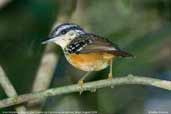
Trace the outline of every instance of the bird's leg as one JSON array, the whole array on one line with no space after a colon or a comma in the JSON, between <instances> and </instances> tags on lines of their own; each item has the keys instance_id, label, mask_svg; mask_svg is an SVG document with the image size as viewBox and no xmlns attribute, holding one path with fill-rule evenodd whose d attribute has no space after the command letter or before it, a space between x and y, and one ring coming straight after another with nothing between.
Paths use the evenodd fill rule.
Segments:
<instances>
[{"instance_id":1,"label":"bird's leg","mask_svg":"<svg viewBox=\"0 0 171 114\"><path fill-rule=\"evenodd\" d=\"M112 75L112 66L113 62L112 58L109 62L111 63L109 63L110 67L109 65L110 69L108 76L108 80L109 78L111 80L113 76Z\"/></svg>"},{"instance_id":2,"label":"bird's leg","mask_svg":"<svg viewBox=\"0 0 171 114\"><path fill-rule=\"evenodd\" d=\"M88 77L91 72L87 72L78 82L78 84L79 84L82 89L83 87L84 81L86 77Z\"/></svg>"}]
</instances>

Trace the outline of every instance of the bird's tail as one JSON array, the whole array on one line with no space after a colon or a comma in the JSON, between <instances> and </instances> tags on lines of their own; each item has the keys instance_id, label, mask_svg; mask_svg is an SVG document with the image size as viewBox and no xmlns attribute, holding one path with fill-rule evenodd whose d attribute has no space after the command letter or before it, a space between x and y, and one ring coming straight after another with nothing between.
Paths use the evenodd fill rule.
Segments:
<instances>
[{"instance_id":1,"label":"bird's tail","mask_svg":"<svg viewBox=\"0 0 171 114\"><path fill-rule=\"evenodd\" d=\"M113 53L112 54L116 56L127 57L135 57L135 56L125 51L119 50L115 50L111 52Z\"/></svg>"}]
</instances>

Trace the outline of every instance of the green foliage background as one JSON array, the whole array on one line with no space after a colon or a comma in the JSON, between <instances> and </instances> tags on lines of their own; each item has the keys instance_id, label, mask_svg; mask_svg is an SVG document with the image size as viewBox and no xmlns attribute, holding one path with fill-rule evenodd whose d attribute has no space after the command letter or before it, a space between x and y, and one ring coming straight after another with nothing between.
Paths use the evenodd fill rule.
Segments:
<instances>
[{"instance_id":1,"label":"green foliage background","mask_svg":"<svg viewBox=\"0 0 171 114\"><path fill-rule=\"evenodd\" d=\"M87 4L83 15L86 18L82 18L83 25L89 28L90 31L105 37L117 44L122 48L134 54L137 58L133 59L127 59L119 58L115 61L113 70L114 76L123 76L131 73L142 76L153 76L154 78L158 78L170 80L171 78L171 32L171 0L99 0L87 0L85 3ZM41 44L41 41L46 38L58 15L60 8L67 9L70 4L67 0L64 0L66 5L61 7L58 0L13 0L6 6L0 9L0 62L11 81L19 94L28 93L30 92L32 85L44 48ZM99 90L94 93L88 92L83 93L82 95L76 94L65 95L49 98L44 106L44 110L53 111L63 111L94 110L100 113L105 114L145 114L150 110L163 110L171 113L171 109L167 106L171 105L171 92L154 88L135 85L128 86L124 86L111 88L106 88ZM60 49L61 58L60 56L60 63L57 65L51 87L61 86L76 83L80 77L84 74L84 72L78 71L67 63ZM107 77L108 68L93 75L90 80L99 80ZM0 99L6 98L4 92L0 87ZM7 108L3 110L13 110L13 108ZM156 103L150 105L151 101L155 101ZM165 100L169 102L160 102ZM72 11L67 13L72 14ZM164 108L160 106L162 104Z\"/></svg>"}]
</instances>

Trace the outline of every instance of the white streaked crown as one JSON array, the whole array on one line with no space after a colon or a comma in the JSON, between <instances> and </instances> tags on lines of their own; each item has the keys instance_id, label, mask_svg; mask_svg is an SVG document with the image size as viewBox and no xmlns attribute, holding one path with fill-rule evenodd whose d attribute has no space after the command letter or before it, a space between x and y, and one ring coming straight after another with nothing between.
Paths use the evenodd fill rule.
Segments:
<instances>
[{"instance_id":1,"label":"white streaked crown","mask_svg":"<svg viewBox=\"0 0 171 114\"><path fill-rule=\"evenodd\" d=\"M43 42L43 44L51 42L53 42L60 46L64 49L72 40L81 34L85 34L85 32L79 25L71 23L65 23L60 25L59 25L55 27L54 28L49 35L49 37L47 41Z\"/></svg>"},{"instance_id":2,"label":"white streaked crown","mask_svg":"<svg viewBox=\"0 0 171 114\"><path fill-rule=\"evenodd\" d=\"M55 27L54 28L51 32L49 36L50 37L52 38L56 36L64 35L68 32L72 30L73 31L75 31L79 33L84 33L84 31L79 25L71 23L63 23L65 24L58 25Z\"/></svg>"}]
</instances>

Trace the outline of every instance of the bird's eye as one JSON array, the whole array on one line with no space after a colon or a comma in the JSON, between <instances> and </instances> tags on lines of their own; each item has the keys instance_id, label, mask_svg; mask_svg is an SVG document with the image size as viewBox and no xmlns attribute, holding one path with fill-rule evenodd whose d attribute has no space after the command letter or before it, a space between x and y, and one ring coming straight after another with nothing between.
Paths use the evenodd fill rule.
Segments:
<instances>
[{"instance_id":1,"label":"bird's eye","mask_svg":"<svg viewBox=\"0 0 171 114\"><path fill-rule=\"evenodd\" d=\"M63 34L67 34L65 33L68 31L64 30L60 32Z\"/></svg>"}]
</instances>

